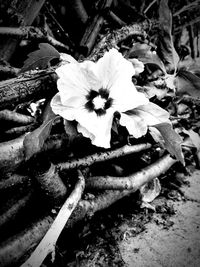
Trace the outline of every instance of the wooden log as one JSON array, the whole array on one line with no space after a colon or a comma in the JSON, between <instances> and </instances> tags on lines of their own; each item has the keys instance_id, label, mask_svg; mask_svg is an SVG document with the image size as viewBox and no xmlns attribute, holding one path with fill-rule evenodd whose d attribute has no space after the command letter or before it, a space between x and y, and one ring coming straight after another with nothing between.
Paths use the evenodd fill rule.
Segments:
<instances>
[{"instance_id":1,"label":"wooden log","mask_svg":"<svg viewBox=\"0 0 200 267\"><path fill-rule=\"evenodd\" d=\"M38 71L28 72L22 75L17 78L14 78L0 82L0 110L14 107L18 104L25 102L25 101L36 100L46 97L50 97L54 95L57 91L56 81L57 77L53 69L50 69Z\"/></svg>"}]
</instances>

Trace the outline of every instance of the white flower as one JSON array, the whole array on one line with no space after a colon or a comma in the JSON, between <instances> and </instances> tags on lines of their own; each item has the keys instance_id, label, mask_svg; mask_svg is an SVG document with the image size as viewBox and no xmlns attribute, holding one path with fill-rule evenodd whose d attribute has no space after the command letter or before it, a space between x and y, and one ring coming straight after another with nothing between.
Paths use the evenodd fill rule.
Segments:
<instances>
[{"instance_id":1,"label":"white flower","mask_svg":"<svg viewBox=\"0 0 200 267\"><path fill-rule=\"evenodd\" d=\"M144 66L143 62L138 60L139 59L134 58L130 58L129 61L132 63L135 70L135 76L136 76L140 73L144 71Z\"/></svg>"},{"instance_id":2,"label":"white flower","mask_svg":"<svg viewBox=\"0 0 200 267\"><path fill-rule=\"evenodd\" d=\"M148 124L145 119L138 118L138 113L140 117L141 111L137 113L126 114L125 111L134 110L138 107L147 107L149 102L143 93L138 92L132 82L132 76L135 75L135 70L131 63L127 60L115 49L111 49L110 51L105 53L103 57L99 59L96 63L90 61L86 61L81 63L76 62L67 64L60 67L56 70L59 78L57 84L59 92L53 98L51 102L51 106L54 113L58 114L67 120L73 120L78 121L77 130L82 133L85 137L89 137L94 145L101 147L110 148L111 130L114 112L117 111L121 113L121 121L122 125L126 126L130 134L138 138L146 133Z\"/></svg>"}]
</instances>

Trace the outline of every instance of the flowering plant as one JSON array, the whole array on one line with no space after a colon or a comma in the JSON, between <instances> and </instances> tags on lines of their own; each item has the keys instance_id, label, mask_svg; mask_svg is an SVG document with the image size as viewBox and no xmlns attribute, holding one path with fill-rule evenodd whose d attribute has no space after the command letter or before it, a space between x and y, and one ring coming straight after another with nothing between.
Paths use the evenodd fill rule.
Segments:
<instances>
[{"instance_id":1,"label":"flowering plant","mask_svg":"<svg viewBox=\"0 0 200 267\"><path fill-rule=\"evenodd\" d=\"M59 92L54 96L51 102L51 106L54 113L60 115L66 120L77 122L77 130L85 136L91 139L92 144L100 147L109 148L110 146L112 122L113 122L113 115L117 110L120 114L120 124L126 127L129 133L136 138L138 138L146 134L148 126L165 122L169 123L169 113L158 106L149 102L148 98L142 93L137 91L132 81L132 76L137 75L144 70L143 63L135 59L133 63L127 60L116 49L112 49L95 63L91 61L86 61L79 63L74 60L71 63L60 66L56 71L58 78L57 84Z\"/></svg>"}]
</instances>

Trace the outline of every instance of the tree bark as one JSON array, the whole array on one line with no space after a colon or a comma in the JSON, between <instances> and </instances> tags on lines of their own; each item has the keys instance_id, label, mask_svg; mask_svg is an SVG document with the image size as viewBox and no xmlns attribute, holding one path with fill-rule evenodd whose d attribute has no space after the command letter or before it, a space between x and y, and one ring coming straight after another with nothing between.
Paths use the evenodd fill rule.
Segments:
<instances>
[{"instance_id":1,"label":"tree bark","mask_svg":"<svg viewBox=\"0 0 200 267\"><path fill-rule=\"evenodd\" d=\"M0 84L0 110L14 107L18 104L32 100L37 100L47 96L53 96L57 92L56 85L56 75L52 68L47 70L43 70L35 72L26 73L19 77L3 81Z\"/></svg>"}]
</instances>

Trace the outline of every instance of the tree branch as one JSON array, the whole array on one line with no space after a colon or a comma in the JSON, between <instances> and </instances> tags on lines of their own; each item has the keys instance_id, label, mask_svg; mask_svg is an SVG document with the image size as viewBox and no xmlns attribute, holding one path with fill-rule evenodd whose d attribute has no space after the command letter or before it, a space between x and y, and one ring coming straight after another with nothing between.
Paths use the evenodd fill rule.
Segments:
<instances>
[{"instance_id":1,"label":"tree branch","mask_svg":"<svg viewBox=\"0 0 200 267\"><path fill-rule=\"evenodd\" d=\"M130 190L135 191L148 182L165 172L177 161L171 158L170 155L167 155L162 158L138 172L129 176L125 177L112 177L108 176L104 177L89 177L86 181L86 186L87 188L91 188L118 190Z\"/></svg>"}]
</instances>

